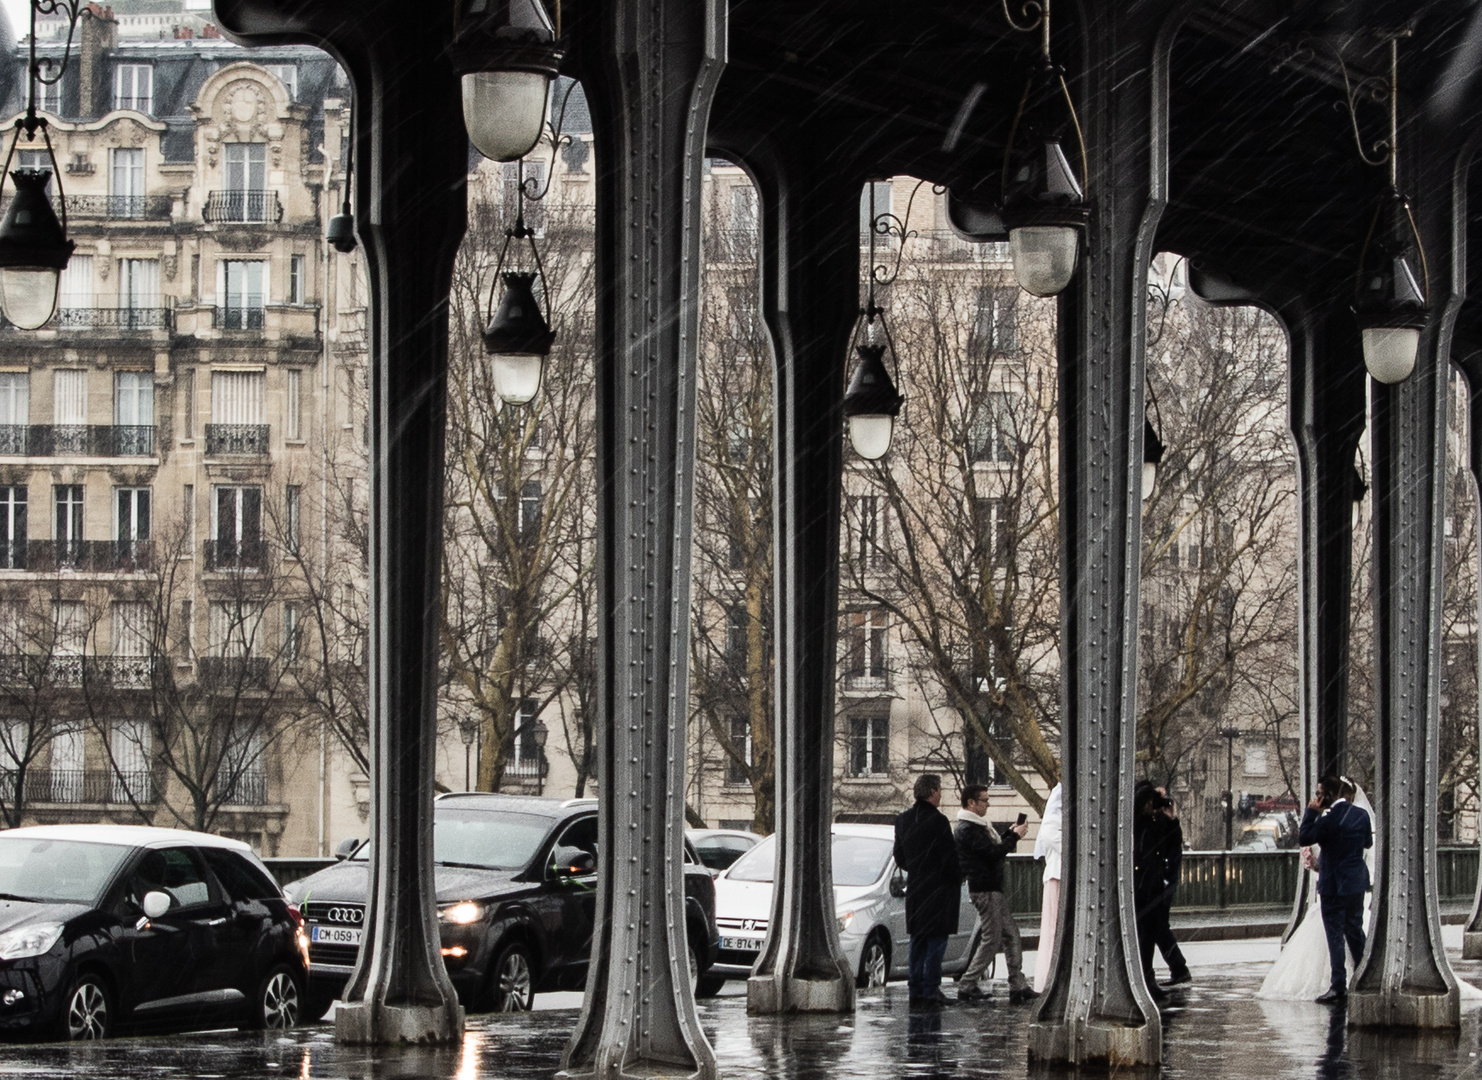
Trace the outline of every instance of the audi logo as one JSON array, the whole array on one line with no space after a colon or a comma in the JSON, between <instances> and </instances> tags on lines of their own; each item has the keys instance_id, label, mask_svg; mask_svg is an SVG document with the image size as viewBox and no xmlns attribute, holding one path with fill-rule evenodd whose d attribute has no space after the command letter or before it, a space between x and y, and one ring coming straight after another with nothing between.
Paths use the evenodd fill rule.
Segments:
<instances>
[{"instance_id":1,"label":"audi logo","mask_svg":"<svg viewBox=\"0 0 1482 1080\"><path fill-rule=\"evenodd\" d=\"M364 914L363 909L352 907L332 907L327 910L324 917L326 921L333 922L358 924L363 921Z\"/></svg>"}]
</instances>

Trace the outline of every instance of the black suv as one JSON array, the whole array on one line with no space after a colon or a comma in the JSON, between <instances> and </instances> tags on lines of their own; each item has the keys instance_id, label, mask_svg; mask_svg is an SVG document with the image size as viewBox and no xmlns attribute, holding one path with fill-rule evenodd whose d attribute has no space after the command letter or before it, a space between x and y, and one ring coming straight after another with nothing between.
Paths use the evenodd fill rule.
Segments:
<instances>
[{"instance_id":1,"label":"black suv","mask_svg":"<svg viewBox=\"0 0 1482 1080\"><path fill-rule=\"evenodd\" d=\"M598 831L596 801L524 797L483 793L455 793L438 797L434 817L435 886L444 963L464 1005L472 1011L514 1011L530 1009L535 992L584 988L594 927ZM304 1014L318 1018L343 991L358 954L366 902L368 844L362 843L341 863L288 885L288 893L302 908L309 940L310 981ZM686 925L693 982L709 969L718 952L713 879L687 845L685 869Z\"/></svg>"}]
</instances>

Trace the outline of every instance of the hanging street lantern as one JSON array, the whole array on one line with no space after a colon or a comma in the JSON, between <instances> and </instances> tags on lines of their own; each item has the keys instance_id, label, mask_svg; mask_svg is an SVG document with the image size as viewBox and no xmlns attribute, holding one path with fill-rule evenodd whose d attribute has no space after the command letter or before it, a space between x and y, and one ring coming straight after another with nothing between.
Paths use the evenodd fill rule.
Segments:
<instances>
[{"instance_id":1,"label":"hanging street lantern","mask_svg":"<svg viewBox=\"0 0 1482 1080\"><path fill-rule=\"evenodd\" d=\"M52 208L46 189L53 172L45 169L17 169L10 174L17 191L0 226L0 311L9 322L23 330L35 330L46 324L55 312L61 272L68 263L74 246Z\"/></svg>"},{"instance_id":2,"label":"hanging street lantern","mask_svg":"<svg viewBox=\"0 0 1482 1080\"><path fill-rule=\"evenodd\" d=\"M505 293L499 307L482 335L486 351L490 354L494 387L501 399L512 405L528 404L539 393L545 360L556 336L535 297L533 288L537 275L531 272L504 272Z\"/></svg>"},{"instance_id":3,"label":"hanging street lantern","mask_svg":"<svg viewBox=\"0 0 1482 1080\"><path fill-rule=\"evenodd\" d=\"M1363 357L1368 372L1377 382L1393 385L1404 381L1414 371L1421 333L1428 320L1426 292L1411 267L1409 253L1422 250L1407 201L1392 187L1378 201L1360 261L1360 272L1354 309L1361 331Z\"/></svg>"},{"instance_id":4,"label":"hanging street lantern","mask_svg":"<svg viewBox=\"0 0 1482 1080\"><path fill-rule=\"evenodd\" d=\"M843 401L843 412L848 421L849 436L855 452L865 460L878 460L889 450L893 436L894 423L904 401L883 362L884 344L861 344L856 346L858 360Z\"/></svg>"},{"instance_id":5,"label":"hanging street lantern","mask_svg":"<svg viewBox=\"0 0 1482 1080\"><path fill-rule=\"evenodd\" d=\"M549 89L563 54L557 45L558 32L541 0L462 0L451 55L455 70L461 77L465 125L473 145L488 159L503 162L518 160L535 147L544 129Z\"/></svg>"}]
</instances>

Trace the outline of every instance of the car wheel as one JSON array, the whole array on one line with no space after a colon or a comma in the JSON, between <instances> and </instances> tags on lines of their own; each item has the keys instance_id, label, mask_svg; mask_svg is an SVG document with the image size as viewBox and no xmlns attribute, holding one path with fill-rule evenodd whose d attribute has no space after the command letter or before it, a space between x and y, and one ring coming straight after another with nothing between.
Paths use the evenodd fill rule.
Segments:
<instances>
[{"instance_id":1,"label":"car wheel","mask_svg":"<svg viewBox=\"0 0 1482 1080\"><path fill-rule=\"evenodd\" d=\"M60 1036L68 1040L90 1040L107 1038L112 1028L112 1004L110 990L98 975L84 973L75 979L65 998L60 1023Z\"/></svg>"},{"instance_id":2,"label":"car wheel","mask_svg":"<svg viewBox=\"0 0 1482 1080\"><path fill-rule=\"evenodd\" d=\"M698 996L699 970L698 959L693 944L689 943L687 947L687 966L690 990L692 997Z\"/></svg>"},{"instance_id":3,"label":"car wheel","mask_svg":"<svg viewBox=\"0 0 1482 1080\"><path fill-rule=\"evenodd\" d=\"M302 997L297 980L291 970L284 964L272 969L260 984L254 1004L251 1026L258 1029L279 1030L295 1027L298 1023L302 1012Z\"/></svg>"},{"instance_id":4,"label":"car wheel","mask_svg":"<svg viewBox=\"0 0 1482 1080\"><path fill-rule=\"evenodd\" d=\"M500 950L491 975L493 1004L494 1011L501 1012L529 1011L532 1007L534 994L534 966L529 948L523 942L511 942Z\"/></svg>"},{"instance_id":5,"label":"car wheel","mask_svg":"<svg viewBox=\"0 0 1482 1080\"><path fill-rule=\"evenodd\" d=\"M863 989L879 988L885 986L889 972L889 950L883 935L877 933L869 938L862 952L857 980L857 987Z\"/></svg>"}]
</instances>

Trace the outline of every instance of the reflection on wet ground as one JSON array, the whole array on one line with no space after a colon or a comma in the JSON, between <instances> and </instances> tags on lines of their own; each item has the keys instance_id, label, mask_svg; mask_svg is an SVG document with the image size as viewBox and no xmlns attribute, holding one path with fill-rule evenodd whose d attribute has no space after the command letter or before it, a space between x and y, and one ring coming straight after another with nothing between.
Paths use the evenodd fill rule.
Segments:
<instances>
[{"instance_id":1,"label":"reflection on wet ground","mask_svg":"<svg viewBox=\"0 0 1482 1080\"><path fill-rule=\"evenodd\" d=\"M156 1080L236 1080L247 1077L366 1078L446 1077L450 1080L546 1080L554 1073L577 1011L554 1010L522 1015L473 1017L463 1047L432 1050L336 1046L328 1024L305 1028L280 1037L255 1033L224 1033L117 1040L96 1046L32 1046L0 1048L0 1077L24 1075L29 1080L62 1077ZM1261 1002L1253 998L1263 969L1246 964L1196 972L1196 985L1172 993L1164 1013L1165 1078L1249 1077L1255 1080L1476 1080L1482 1076L1479 1013L1465 1013L1461 1031L1420 1037L1347 1030L1340 1014L1317 1004ZM1009 1006L1001 983L990 1003L926 1013L908 1011L904 986L862 997L854 1016L747 1017L744 996L728 996L701 1003L701 1017L727 1078L807 1079L828 1077L891 1080L1028 1076L1024 1037L1031 1006ZM1457 966L1477 979L1474 963Z\"/></svg>"}]
</instances>

